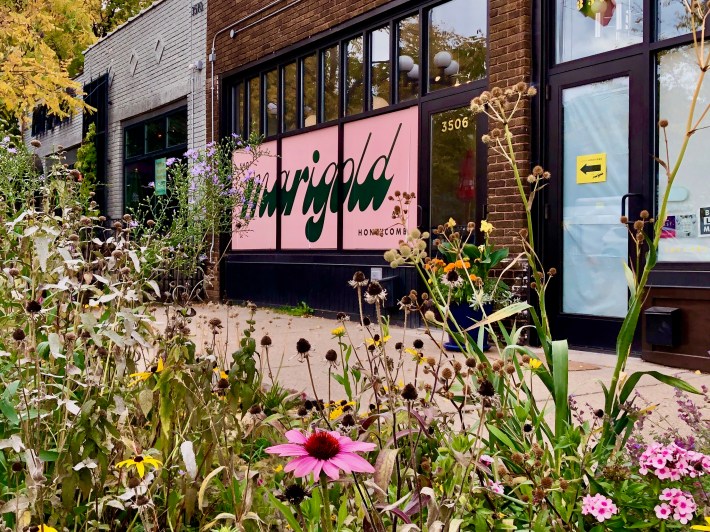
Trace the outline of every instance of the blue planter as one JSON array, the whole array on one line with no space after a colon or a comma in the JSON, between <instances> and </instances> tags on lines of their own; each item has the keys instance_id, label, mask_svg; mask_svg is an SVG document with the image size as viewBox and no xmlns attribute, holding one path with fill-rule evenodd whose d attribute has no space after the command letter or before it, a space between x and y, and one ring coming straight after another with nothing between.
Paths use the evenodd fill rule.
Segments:
<instances>
[{"instance_id":1,"label":"blue planter","mask_svg":"<svg viewBox=\"0 0 710 532\"><path fill-rule=\"evenodd\" d=\"M455 320L458 325L462 330L466 329L483 318L483 312L479 309L473 309L467 304L452 304L450 308L449 328L456 331L456 327L451 320ZM445 349L452 351L462 351L449 333L449 341L444 344ZM468 333L469 341L476 343L480 329L474 329ZM490 348L488 341L488 332L484 328L483 345L484 352ZM487 303L483 305L486 315L490 315L493 307L492 303Z\"/></svg>"}]
</instances>

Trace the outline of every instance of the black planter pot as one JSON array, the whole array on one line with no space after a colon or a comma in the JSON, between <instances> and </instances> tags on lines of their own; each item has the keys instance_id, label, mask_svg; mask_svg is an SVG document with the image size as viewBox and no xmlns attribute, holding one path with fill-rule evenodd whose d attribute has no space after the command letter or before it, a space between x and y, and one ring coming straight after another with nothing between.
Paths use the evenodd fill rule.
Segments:
<instances>
[{"instance_id":1,"label":"black planter pot","mask_svg":"<svg viewBox=\"0 0 710 532\"><path fill-rule=\"evenodd\" d=\"M483 318L483 313L480 308L474 309L467 304L459 303L450 305L450 316L448 321L449 329L456 331L456 326L452 320L454 320L463 331ZM449 341L444 344L446 350L459 352L461 350L450 333L449 336ZM478 328L467 333L470 341L476 344L479 329ZM488 332L484 328L483 344L482 349L485 351L490 348L488 341ZM483 308L487 316L491 314L493 305L490 303L484 303Z\"/></svg>"}]
</instances>

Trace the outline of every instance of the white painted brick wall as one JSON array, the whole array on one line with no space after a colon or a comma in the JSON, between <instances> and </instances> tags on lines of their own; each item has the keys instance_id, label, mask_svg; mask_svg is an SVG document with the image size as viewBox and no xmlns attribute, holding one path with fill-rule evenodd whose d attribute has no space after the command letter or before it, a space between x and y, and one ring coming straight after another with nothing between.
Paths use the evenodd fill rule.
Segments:
<instances>
[{"instance_id":1,"label":"white painted brick wall","mask_svg":"<svg viewBox=\"0 0 710 532\"><path fill-rule=\"evenodd\" d=\"M86 83L110 71L108 119L108 154L107 177L109 194L108 203L108 218L117 218L123 214L123 131L125 122L170 104L185 103L188 109L188 148L204 148L206 131L205 99L207 63L206 50L206 32L207 0L201 0L204 8L201 13L192 16L192 6L200 0L160 0L134 17L85 52L85 64L81 82ZM54 132L47 144L60 143L66 147L79 143L81 132L81 117L75 117L67 130ZM165 46L159 62L156 56L155 46L160 36ZM133 53L137 59L135 71L131 71L130 59ZM194 66L200 60L203 66L201 71L194 70ZM58 140L65 132L67 140Z\"/></svg>"}]
</instances>

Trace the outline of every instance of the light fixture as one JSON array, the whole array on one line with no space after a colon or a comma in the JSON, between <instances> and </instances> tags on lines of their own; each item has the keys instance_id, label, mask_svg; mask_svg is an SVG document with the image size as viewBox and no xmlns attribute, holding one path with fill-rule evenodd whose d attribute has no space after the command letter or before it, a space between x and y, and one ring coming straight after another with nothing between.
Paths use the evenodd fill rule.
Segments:
<instances>
[{"instance_id":1,"label":"light fixture","mask_svg":"<svg viewBox=\"0 0 710 532\"><path fill-rule=\"evenodd\" d=\"M277 104L273 102L269 102L267 105L267 113L270 115L274 116L276 115L278 111Z\"/></svg>"},{"instance_id":2,"label":"light fixture","mask_svg":"<svg viewBox=\"0 0 710 532\"><path fill-rule=\"evenodd\" d=\"M419 65L415 63L412 67L407 73L407 77L412 80L418 80L419 78Z\"/></svg>"},{"instance_id":3,"label":"light fixture","mask_svg":"<svg viewBox=\"0 0 710 532\"><path fill-rule=\"evenodd\" d=\"M399 71L406 73L410 72L415 65L414 61L412 57L407 55L403 55L398 57Z\"/></svg>"},{"instance_id":4,"label":"light fixture","mask_svg":"<svg viewBox=\"0 0 710 532\"><path fill-rule=\"evenodd\" d=\"M444 70L444 74L448 76L452 76L458 74L459 70L459 65L457 61L453 60L452 59L450 63Z\"/></svg>"},{"instance_id":5,"label":"light fixture","mask_svg":"<svg viewBox=\"0 0 710 532\"><path fill-rule=\"evenodd\" d=\"M446 51L443 51L436 53L433 59L434 65L439 68L446 69L450 65L452 61L452 57L450 53Z\"/></svg>"},{"instance_id":6,"label":"light fixture","mask_svg":"<svg viewBox=\"0 0 710 532\"><path fill-rule=\"evenodd\" d=\"M315 125L317 123L315 114L311 114L307 116L306 116L304 120L304 127L307 127Z\"/></svg>"}]
</instances>

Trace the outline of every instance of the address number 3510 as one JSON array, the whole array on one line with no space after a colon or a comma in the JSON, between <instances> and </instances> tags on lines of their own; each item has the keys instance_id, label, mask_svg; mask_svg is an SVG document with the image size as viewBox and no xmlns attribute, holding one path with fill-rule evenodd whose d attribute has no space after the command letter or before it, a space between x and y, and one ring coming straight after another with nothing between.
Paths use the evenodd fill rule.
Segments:
<instances>
[{"instance_id":1,"label":"address number 3510","mask_svg":"<svg viewBox=\"0 0 710 532\"><path fill-rule=\"evenodd\" d=\"M469 117L464 117L462 118L450 119L442 123L442 127L441 131L446 132L468 128L469 124Z\"/></svg>"}]
</instances>

